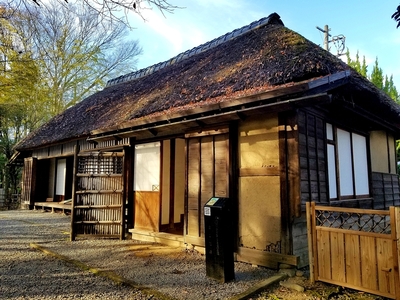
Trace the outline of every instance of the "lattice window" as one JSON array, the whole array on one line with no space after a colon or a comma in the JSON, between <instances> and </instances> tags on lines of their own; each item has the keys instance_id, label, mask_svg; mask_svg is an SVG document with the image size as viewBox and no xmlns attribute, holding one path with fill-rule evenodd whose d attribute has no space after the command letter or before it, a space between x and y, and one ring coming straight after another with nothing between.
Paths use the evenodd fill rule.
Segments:
<instances>
[{"instance_id":1,"label":"lattice window","mask_svg":"<svg viewBox=\"0 0 400 300\"><path fill-rule=\"evenodd\" d=\"M316 225L319 226L344 229L358 231L380 233L388 234L391 233L390 220L390 216L388 215L376 213L355 213L335 211L325 210L316 210Z\"/></svg>"},{"instance_id":2,"label":"lattice window","mask_svg":"<svg viewBox=\"0 0 400 300\"><path fill-rule=\"evenodd\" d=\"M109 153L105 154L101 153L96 153L92 155L84 156L79 157L78 164L78 173L83 174L122 174L123 168L123 158L119 153L115 152L111 154Z\"/></svg>"}]
</instances>

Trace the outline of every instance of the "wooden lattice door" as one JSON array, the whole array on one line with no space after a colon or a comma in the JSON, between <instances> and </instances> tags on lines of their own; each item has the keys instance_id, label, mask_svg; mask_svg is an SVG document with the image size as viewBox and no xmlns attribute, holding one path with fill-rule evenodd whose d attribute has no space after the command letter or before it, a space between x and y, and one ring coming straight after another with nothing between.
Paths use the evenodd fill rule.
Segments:
<instances>
[{"instance_id":1,"label":"wooden lattice door","mask_svg":"<svg viewBox=\"0 0 400 300\"><path fill-rule=\"evenodd\" d=\"M124 240L125 232L125 217L124 213L125 209L124 176L124 152L100 152L82 153L78 154L76 159L75 184L73 199L72 222L71 240L74 240L77 235L92 235L104 237L118 237Z\"/></svg>"},{"instance_id":2,"label":"wooden lattice door","mask_svg":"<svg viewBox=\"0 0 400 300\"><path fill-rule=\"evenodd\" d=\"M35 200L36 180L36 171L37 159L32 157L29 157L24 159L24 167L22 177L22 185L21 200L22 204L31 206L33 205Z\"/></svg>"}]
</instances>

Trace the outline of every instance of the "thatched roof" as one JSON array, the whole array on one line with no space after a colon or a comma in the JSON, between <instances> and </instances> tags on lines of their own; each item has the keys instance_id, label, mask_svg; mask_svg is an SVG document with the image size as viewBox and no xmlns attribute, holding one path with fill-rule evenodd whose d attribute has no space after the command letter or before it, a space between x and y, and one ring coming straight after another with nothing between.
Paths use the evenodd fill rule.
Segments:
<instances>
[{"instance_id":1,"label":"thatched roof","mask_svg":"<svg viewBox=\"0 0 400 300\"><path fill-rule=\"evenodd\" d=\"M294 86L300 82L311 82L320 78L348 70L348 66L337 58L292 30L285 27L276 13L215 40L195 48L168 61L135 73L126 75L111 81L105 89L92 95L52 119L18 144L16 149L22 151L59 142L85 137L97 132L105 132L125 127L132 124L148 123L150 119L164 114L179 113L183 114L196 107L219 103L226 103L235 99L286 87ZM352 72L350 83L360 92L365 92L367 99L372 98L371 106L383 102L384 110L393 110L393 114L398 117L400 110L389 98L378 91L365 80Z\"/></svg>"}]
</instances>

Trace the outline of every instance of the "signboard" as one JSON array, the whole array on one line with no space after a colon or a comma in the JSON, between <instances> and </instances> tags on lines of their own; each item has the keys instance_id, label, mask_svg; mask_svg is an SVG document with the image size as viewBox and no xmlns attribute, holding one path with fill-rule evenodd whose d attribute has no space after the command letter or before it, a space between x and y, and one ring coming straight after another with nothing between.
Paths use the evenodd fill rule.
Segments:
<instances>
[{"instance_id":1,"label":"signboard","mask_svg":"<svg viewBox=\"0 0 400 300\"><path fill-rule=\"evenodd\" d=\"M211 210L210 206L212 206L220 199L218 198L214 197L210 199L206 204L204 208L204 215L207 216L211 216Z\"/></svg>"}]
</instances>

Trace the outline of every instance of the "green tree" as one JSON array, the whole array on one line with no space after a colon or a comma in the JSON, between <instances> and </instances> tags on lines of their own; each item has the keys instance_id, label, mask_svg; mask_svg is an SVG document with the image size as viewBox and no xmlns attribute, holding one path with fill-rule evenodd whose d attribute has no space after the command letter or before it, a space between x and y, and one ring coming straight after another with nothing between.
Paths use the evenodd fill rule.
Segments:
<instances>
[{"instance_id":1,"label":"green tree","mask_svg":"<svg viewBox=\"0 0 400 300\"><path fill-rule=\"evenodd\" d=\"M18 192L18 186L20 169L15 165L9 165L8 162L13 154L13 148L16 143L42 121L40 113L43 109L44 102L42 98L38 97L39 88L39 68L36 61L32 58L32 54L29 50L29 46L9 21L10 17L9 11L5 9L0 9L0 55L1 59L0 76L0 186L5 189L6 203L10 203L11 195Z\"/></svg>"},{"instance_id":2,"label":"green tree","mask_svg":"<svg viewBox=\"0 0 400 300\"><path fill-rule=\"evenodd\" d=\"M367 78L368 74L367 68L368 66L366 64L365 56L363 56L363 60L361 65L359 54L358 50L356 56L356 60L352 60L350 56L350 52L348 48L347 50L346 55L347 60L347 64L353 68L359 73L363 76Z\"/></svg>"},{"instance_id":3,"label":"green tree","mask_svg":"<svg viewBox=\"0 0 400 300\"><path fill-rule=\"evenodd\" d=\"M379 66L378 62L378 58L376 58L370 77L370 81L376 86L380 89L383 90L384 86L384 77L382 69Z\"/></svg>"},{"instance_id":4,"label":"green tree","mask_svg":"<svg viewBox=\"0 0 400 300\"><path fill-rule=\"evenodd\" d=\"M394 84L393 79L393 75L391 75L389 79L387 75L385 75L385 79L383 87L383 89L391 98L397 102L400 102L400 99L399 94L395 85Z\"/></svg>"},{"instance_id":5,"label":"green tree","mask_svg":"<svg viewBox=\"0 0 400 300\"><path fill-rule=\"evenodd\" d=\"M347 64L353 68L362 75L367 78L376 86L383 91L392 98L395 102L400 103L400 97L396 87L395 86L393 80L393 76L388 77L387 75L383 76L383 70L379 67L378 58L376 59L371 72L371 74L369 77L367 70L367 66L365 61L365 57L364 55L362 64L360 63L358 50L355 61L351 59L349 50L347 49L346 55L347 59ZM397 157L400 158L400 141L397 141L396 144ZM398 167L398 174L400 174L400 164Z\"/></svg>"},{"instance_id":6,"label":"green tree","mask_svg":"<svg viewBox=\"0 0 400 300\"><path fill-rule=\"evenodd\" d=\"M7 205L10 204L12 194L18 193L18 189L20 174L20 170L18 166L12 164L8 164L8 162L11 158L13 154L13 148L15 144L21 137L21 132L20 128L24 118L25 111L24 106L12 104L2 104L0 107L0 169L1 178L0 182L5 191L5 201Z\"/></svg>"},{"instance_id":7,"label":"green tree","mask_svg":"<svg viewBox=\"0 0 400 300\"><path fill-rule=\"evenodd\" d=\"M399 102L400 98L397 90L394 84L392 75L389 77L383 74L383 70L379 66L378 57L375 61L370 75L368 73L368 67L366 64L365 56L363 56L362 64L360 61L359 53L357 50L356 59L352 60L350 56L350 51L347 49L346 55L347 59L347 64L354 69L363 76L372 82L377 87L382 90L390 96L394 101Z\"/></svg>"},{"instance_id":8,"label":"green tree","mask_svg":"<svg viewBox=\"0 0 400 300\"><path fill-rule=\"evenodd\" d=\"M371 74L370 79L371 82L380 89L382 90L394 100L394 101L398 102L400 99L399 100L399 95L393 81L393 76L388 77L387 75L383 75L383 71L379 66L378 62L378 58L376 58Z\"/></svg>"},{"instance_id":9,"label":"green tree","mask_svg":"<svg viewBox=\"0 0 400 300\"><path fill-rule=\"evenodd\" d=\"M55 2L47 2L44 8L33 7L28 11L16 11L12 9L0 8L0 185L5 188L8 200L18 189L20 170L17 166L7 164L13 154L13 148L22 138L56 114L73 105L88 95L104 87L106 80L135 69L136 60L141 51L138 42L126 39L127 27L120 23L106 22L92 9L78 5L59 8Z\"/></svg>"}]
</instances>

